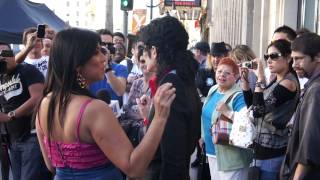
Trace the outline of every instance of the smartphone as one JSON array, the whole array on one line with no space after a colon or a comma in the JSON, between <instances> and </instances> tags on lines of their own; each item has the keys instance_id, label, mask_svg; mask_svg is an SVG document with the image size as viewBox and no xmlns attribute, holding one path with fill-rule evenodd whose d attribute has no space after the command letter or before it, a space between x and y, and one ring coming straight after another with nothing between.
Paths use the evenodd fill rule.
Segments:
<instances>
[{"instance_id":1,"label":"smartphone","mask_svg":"<svg viewBox=\"0 0 320 180\"><path fill-rule=\"evenodd\" d=\"M43 24L39 24L37 27L37 37L40 38L44 38L45 34L45 25Z\"/></svg>"},{"instance_id":2,"label":"smartphone","mask_svg":"<svg viewBox=\"0 0 320 180\"><path fill-rule=\"evenodd\" d=\"M3 50L0 52L0 56L3 57L14 57L14 54L12 50Z\"/></svg>"}]
</instances>

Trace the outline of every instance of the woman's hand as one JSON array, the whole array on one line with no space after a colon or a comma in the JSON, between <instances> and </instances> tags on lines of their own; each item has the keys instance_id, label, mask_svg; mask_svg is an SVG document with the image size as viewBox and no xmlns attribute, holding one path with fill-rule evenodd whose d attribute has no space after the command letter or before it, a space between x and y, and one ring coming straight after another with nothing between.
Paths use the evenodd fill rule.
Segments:
<instances>
[{"instance_id":1,"label":"woman's hand","mask_svg":"<svg viewBox=\"0 0 320 180\"><path fill-rule=\"evenodd\" d=\"M254 62L257 64L257 68L256 73L258 80L257 78L257 82L265 82L265 78L264 69L263 61L259 58L257 58L252 61Z\"/></svg>"},{"instance_id":2,"label":"woman's hand","mask_svg":"<svg viewBox=\"0 0 320 180\"><path fill-rule=\"evenodd\" d=\"M233 111L224 103L219 103L216 108L216 110L222 114L230 119L232 119L233 113Z\"/></svg>"},{"instance_id":3,"label":"woman's hand","mask_svg":"<svg viewBox=\"0 0 320 180\"><path fill-rule=\"evenodd\" d=\"M167 119L170 113L170 110L171 104L175 98L176 96L175 92L176 90L172 85L171 83L167 83L163 84L158 88L153 100L154 105L155 109L155 116L154 116L156 119L161 118L159 119L165 120Z\"/></svg>"},{"instance_id":4,"label":"woman's hand","mask_svg":"<svg viewBox=\"0 0 320 180\"><path fill-rule=\"evenodd\" d=\"M240 67L241 81L241 88L246 91L250 89L248 77L249 71L250 70L246 67Z\"/></svg>"}]
</instances>

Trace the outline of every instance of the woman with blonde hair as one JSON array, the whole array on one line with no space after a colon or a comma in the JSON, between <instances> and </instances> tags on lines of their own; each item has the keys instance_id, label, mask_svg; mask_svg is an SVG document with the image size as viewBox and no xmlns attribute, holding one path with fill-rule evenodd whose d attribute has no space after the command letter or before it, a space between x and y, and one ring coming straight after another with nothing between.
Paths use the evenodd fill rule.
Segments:
<instances>
[{"instance_id":1,"label":"woman with blonde hair","mask_svg":"<svg viewBox=\"0 0 320 180\"><path fill-rule=\"evenodd\" d=\"M229 57L230 56L240 68L247 68L249 72L248 75L248 77L244 78L242 77L242 79L248 82L251 90L253 91L255 87L255 84L257 80L257 77L254 72L257 67L256 63L255 63L251 60L254 60L256 57L255 53L252 50L249 46L245 45L237 45L230 53ZM239 75L241 76L243 76L243 74Z\"/></svg>"}]
</instances>

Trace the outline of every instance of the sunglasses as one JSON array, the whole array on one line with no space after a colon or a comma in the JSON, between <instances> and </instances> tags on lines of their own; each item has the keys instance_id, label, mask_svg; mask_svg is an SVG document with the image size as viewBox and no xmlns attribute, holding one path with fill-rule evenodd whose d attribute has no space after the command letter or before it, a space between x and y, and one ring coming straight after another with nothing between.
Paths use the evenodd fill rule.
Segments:
<instances>
[{"instance_id":1,"label":"sunglasses","mask_svg":"<svg viewBox=\"0 0 320 180\"><path fill-rule=\"evenodd\" d=\"M282 54L280 53L272 53L270 54L266 54L265 53L264 58L266 62L269 58L272 60L274 60L282 56Z\"/></svg>"},{"instance_id":2,"label":"sunglasses","mask_svg":"<svg viewBox=\"0 0 320 180\"><path fill-rule=\"evenodd\" d=\"M113 46L114 44L110 42L101 42L100 44L103 46Z\"/></svg>"}]
</instances>

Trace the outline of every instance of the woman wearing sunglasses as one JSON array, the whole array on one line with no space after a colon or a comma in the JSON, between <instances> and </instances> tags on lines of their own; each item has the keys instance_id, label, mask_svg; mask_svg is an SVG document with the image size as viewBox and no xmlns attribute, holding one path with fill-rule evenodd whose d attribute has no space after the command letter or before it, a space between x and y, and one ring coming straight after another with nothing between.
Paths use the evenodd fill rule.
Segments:
<instances>
[{"instance_id":1,"label":"woman wearing sunglasses","mask_svg":"<svg viewBox=\"0 0 320 180\"><path fill-rule=\"evenodd\" d=\"M275 76L268 85L265 85L264 67L262 61L256 59L257 65L258 63L257 74L258 80L257 80L255 89L253 93L250 90L249 85L246 81L242 81L242 87L244 91L245 99L248 106L252 105L253 115L255 119L255 123L257 130L257 134L254 145L256 164L260 169L260 179L279 179L279 175L280 167L284 157L287 146L289 129L287 125L295 110L299 97L299 85L297 76L292 68L291 49L290 50L291 43L285 40L278 40L271 43L267 49L267 53L263 56L271 73L275 74ZM244 68L242 68L243 73L247 74L248 71Z\"/></svg>"}]
</instances>

